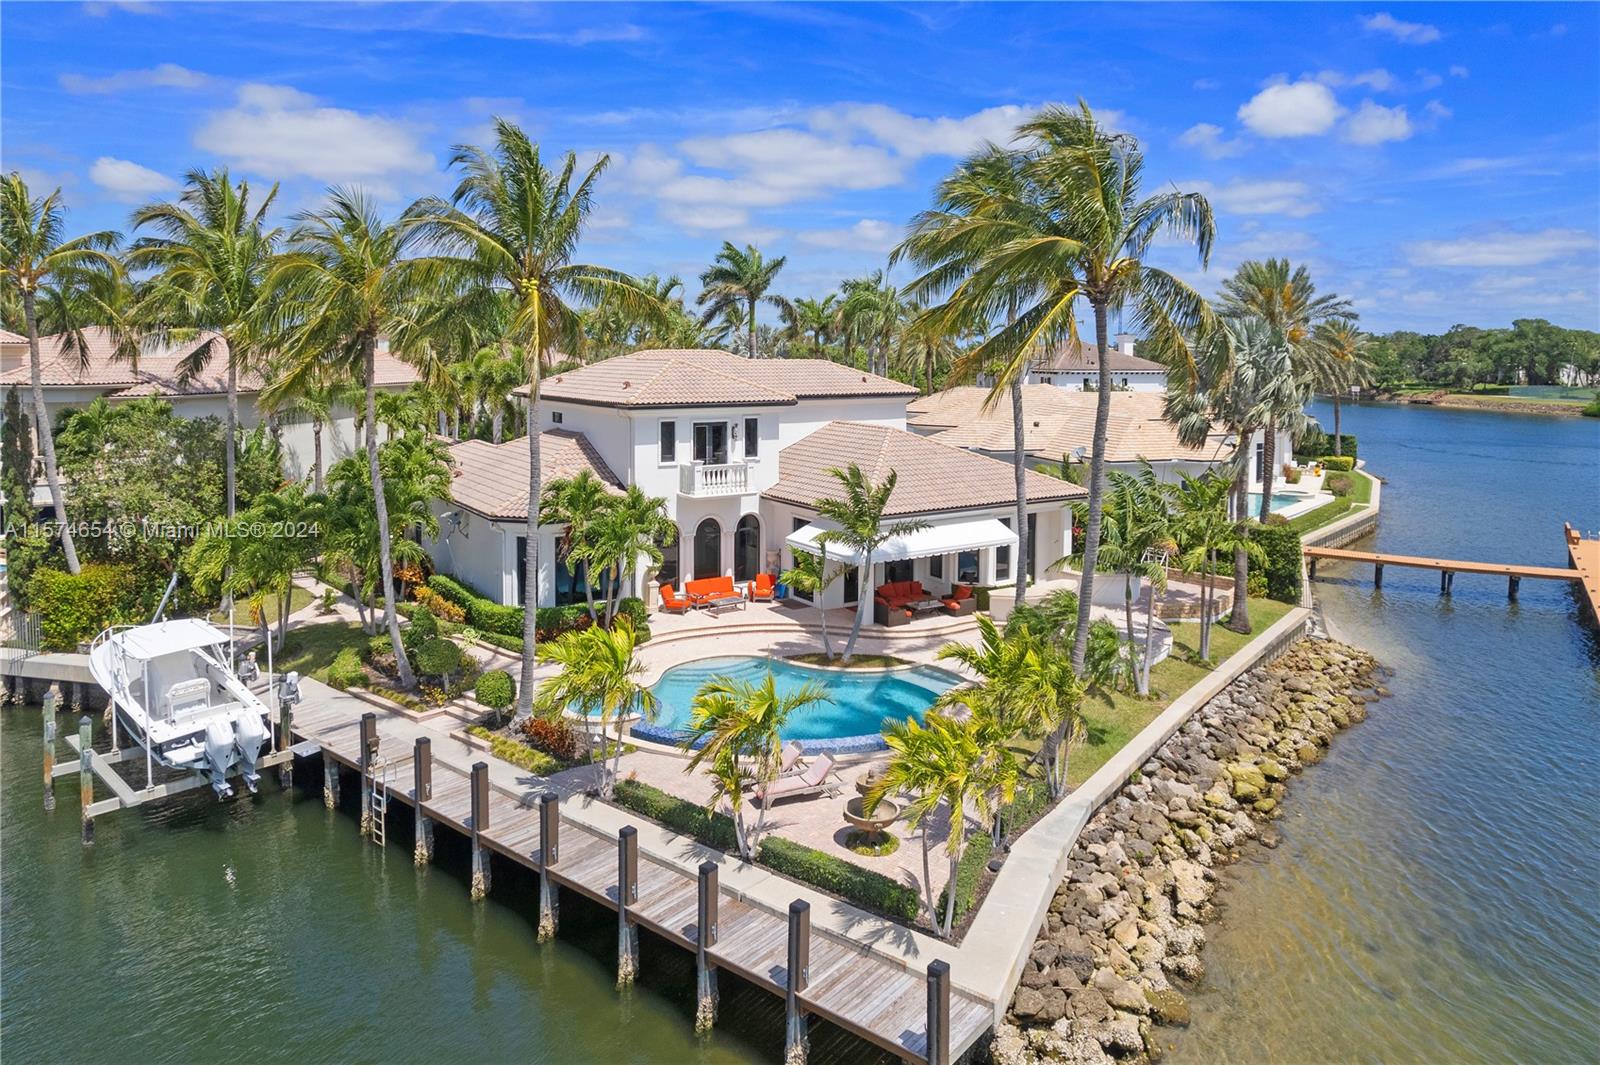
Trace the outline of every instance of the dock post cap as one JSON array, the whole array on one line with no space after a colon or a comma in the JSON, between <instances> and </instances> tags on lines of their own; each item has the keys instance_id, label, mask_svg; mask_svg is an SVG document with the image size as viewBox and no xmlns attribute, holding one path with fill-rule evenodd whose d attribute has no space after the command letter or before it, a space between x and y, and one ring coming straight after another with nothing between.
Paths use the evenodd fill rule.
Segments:
<instances>
[{"instance_id":1,"label":"dock post cap","mask_svg":"<svg viewBox=\"0 0 1600 1065\"><path fill-rule=\"evenodd\" d=\"M706 860L701 863L698 867L699 873L703 875L711 875L715 874L719 867L717 862Z\"/></svg>"}]
</instances>

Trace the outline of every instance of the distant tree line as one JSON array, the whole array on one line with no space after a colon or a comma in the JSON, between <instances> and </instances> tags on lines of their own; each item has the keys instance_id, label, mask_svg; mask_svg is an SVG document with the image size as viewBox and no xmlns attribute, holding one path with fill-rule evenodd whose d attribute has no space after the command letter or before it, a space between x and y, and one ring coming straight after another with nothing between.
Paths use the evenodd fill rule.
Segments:
<instances>
[{"instance_id":1,"label":"distant tree line","mask_svg":"<svg viewBox=\"0 0 1600 1065\"><path fill-rule=\"evenodd\" d=\"M1559 327L1543 319L1516 319L1509 328L1488 329L1458 324L1439 336L1403 330L1373 336L1368 349L1374 385L1383 390L1411 384L1434 384L1442 387L1471 388L1489 384L1568 385L1600 385L1600 332Z\"/></svg>"}]
</instances>

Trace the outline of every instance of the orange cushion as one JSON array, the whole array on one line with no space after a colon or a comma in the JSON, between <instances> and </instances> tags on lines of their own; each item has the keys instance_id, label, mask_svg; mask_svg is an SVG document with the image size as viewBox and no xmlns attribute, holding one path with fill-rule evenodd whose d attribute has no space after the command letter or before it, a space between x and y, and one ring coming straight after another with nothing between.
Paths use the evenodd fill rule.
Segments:
<instances>
[{"instance_id":1,"label":"orange cushion","mask_svg":"<svg viewBox=\"0 0 1600 1065\"><path fill-rule=\"evenodd\" d=\"M971 597L972 591L969 586L961 585L956 585L951 594L951 598L958 601Z\"/></svg>"}]
</instances>

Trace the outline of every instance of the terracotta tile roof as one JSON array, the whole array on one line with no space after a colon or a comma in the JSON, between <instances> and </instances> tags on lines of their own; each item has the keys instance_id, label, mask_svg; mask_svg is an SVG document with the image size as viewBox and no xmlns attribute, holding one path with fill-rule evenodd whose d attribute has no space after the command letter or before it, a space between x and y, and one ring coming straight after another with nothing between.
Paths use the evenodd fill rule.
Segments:
<instances>
[{"instance_id":1,"label":"terracotta tile roof","mask_svg":"<svg viewBox=\"0 0 1600 1065\"><path fill-rule=\"evenodd\" d=\"M27 344L27 337L5 329L0 328L0 343L11 344L19 343Z\"/></svg>"},{"instance_id":2,"label":"terracotta tile roof","mask_svg":"<svg viewBox=\"0 0 1600 1065\"><path fill-rule=\"evenodd\" d=\"M207 369L187 382L179 382L179 370L183 360L215 334L204 334L185 342L154 347L141 352L135 364L114 359L115 346L109 331L96 326L83 330L88 353L87 363L62 351L60 334L40 338L42 378L45 386L102 388L110 398L121 399L160 395L164 396L221 394L226 392L226 343L219 338ZM387 352L378 352L375 362L378 387L404 386L419 379L414 368ZM30 379L27 362L0 374L0 385L27 384ZM239 376L238 389L242 395L259 391L264 383L259 375L248 371Z\"/></svg>"},{"instance_id":3,"label":"terracotta tile roof","mask_svg":"<svg viewBox=\"0 0 1600 1065\"><path fill-rule=\"evenodd\" d=\"M903 430L855 422L833 421L779 452L779 482L761 494L766 498L810 507L819 499L837 495L840 483L827 471L854 463L877 484L893 469L899 476L885 514L897 516L992 507L1015 502L1014 471L1009 464ZM1025 473L1025 489L1030 502L1065 500L1087 495L1085 488L1030 470Z\"/></svg>"},{"instance_id":4,"label":"terracotta tile roof","mask_svg":"<svg viewBox=\"0 0 1600 1065\"><path fill-rule=\"evenodd\" d=\"M1151 461L1213 461L1226 456L1221 442L1226 432L1217 427L1206 444L1195 448L1180 441L1175 427L1164 419L1165 396L1161 392L1110 392L1111 406L1107 429L1107 461L1132 463L1142 457ZM989 390L966 385L918 399L908 407L908 424L949 445L985 451L1010 453L1015 439L1009 402L1004 398L989 411L981 409ZM1024 447L1028 454L1055 462L1078 447L1091 447L1098 394L1044 384L1023 386Z\"/></svg>"},{"instance_id":5,"label":"terracotta tile roof","mask_svg":"<svg viewBox=\"0 0 1600 1065\"><path fill-rule=\"evenodd\" d=\"M1044 371L1093 371L1099 368L1098 350L1095 345L1081 341L1066 341L1059 348L1034 361L1034 369ZM1166 372L1166 367L1154 361L1123 353L1120 348L1112 346L1108 350L1107 361L1113 372Z\"/></svg>"},{"instance_id":6,"label":"terracotta tile roof","mask_svg":"<svg viewBox=\"0 0 1600 1065\"><path fill-rule=\"evenodd\" d=\"M822 359L750 359L719 350L697 349L658 349L620 355L550 377L542 383L542 397L554 400L631 408L792 404L800 399L884 396L909 398L917 393L914 387ZM529 390L523 385L515 393L525 397Z\"/></svg>"},{"instance_id":7,"label":"terracotta tile roof","mask_svg":"<svg viewBox=\"0 0 1600 1065\"><path fill-rule=\"evenodd\" d=\"M528 442L524 437L498 444L475 440L458 442L449 448L453 469L452 498L455 503L493 519L525 521L528 515L528 488L529 466ZM545 430L541 435L541 488L587 469L618 492L621 484L584 434L563 430Z\"/></svg>"}]
</instances>

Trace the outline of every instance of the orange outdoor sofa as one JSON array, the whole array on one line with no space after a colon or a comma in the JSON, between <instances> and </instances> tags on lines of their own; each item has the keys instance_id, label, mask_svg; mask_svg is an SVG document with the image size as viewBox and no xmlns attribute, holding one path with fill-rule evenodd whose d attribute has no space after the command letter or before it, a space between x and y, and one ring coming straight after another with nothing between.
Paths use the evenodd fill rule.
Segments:
<instances>
[{"instance_id":1,"label":"orange outdoor sofa","mask_svg":"<svg viewBox=\"0 0 1600 1065\"><path fill-rule=\"evenodd\" d=\"M693 605L714 608L727 605L742 605L745 601L743 595L736 590L731 575L687 581L684 586L685 595Z\"/></svg>"}]
</instances>

